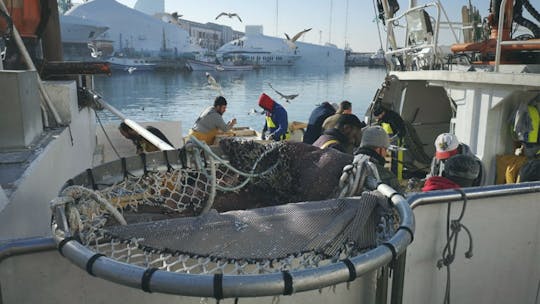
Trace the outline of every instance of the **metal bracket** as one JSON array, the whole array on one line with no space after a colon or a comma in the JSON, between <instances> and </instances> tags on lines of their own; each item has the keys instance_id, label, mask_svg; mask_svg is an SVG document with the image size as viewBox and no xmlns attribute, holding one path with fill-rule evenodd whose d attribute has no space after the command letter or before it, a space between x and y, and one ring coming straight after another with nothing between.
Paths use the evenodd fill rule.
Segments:
<instances>
[{"instance_id":1,"label":"metal bracket","mask_svg":"<svg viewBox=\"0 0 540 304\"><path fill-rule=\"evenodd\" d=\"M2 37L0 37L0 61L1 61L5 60L7 48L5 41L6 40Z\"/></svg>"}]
</instances>

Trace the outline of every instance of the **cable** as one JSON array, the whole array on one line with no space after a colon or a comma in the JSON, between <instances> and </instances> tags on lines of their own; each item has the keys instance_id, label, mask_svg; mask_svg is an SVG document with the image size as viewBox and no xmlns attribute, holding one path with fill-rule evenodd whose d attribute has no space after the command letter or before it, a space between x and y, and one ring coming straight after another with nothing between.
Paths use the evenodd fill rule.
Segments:
<instances>
[{"instance_id":1,"label":"cable","mask_svg":"<svg viewBox=\"0 0 540 304\"><path fill-rule=\"evenodd\" d=\"M444 301L443 303L448 304L450 303L451 277L450 265L454 262L459 233L462 227L466 232L469 239L469 248L465 254L465 257L469 259L472 258L473 243L471 231L464 225L461 222L465 214L467 202L467 195L460 189L453 189L460 194L463 200L462 208L459 217L454 220L450 220L451 208L451 201L448 202L447 211L447 215L446 232L447 242L443 250L442 258L437 261L437 266L440 270L445 265L447 272L447 278Z\"/></svg>"},{"instance_id":2,"label":"cable","mask_svg":"<svg viewBox=\"0 0 540 304\"><path fill-rule=\"evenodd\" d=\"M107 140L111 146L113 150L119 159L122 157L120 155L114 146L105 129L101 121L97 112L95 112L95 115L100 126Z\"/></svg>"}]
</instances>

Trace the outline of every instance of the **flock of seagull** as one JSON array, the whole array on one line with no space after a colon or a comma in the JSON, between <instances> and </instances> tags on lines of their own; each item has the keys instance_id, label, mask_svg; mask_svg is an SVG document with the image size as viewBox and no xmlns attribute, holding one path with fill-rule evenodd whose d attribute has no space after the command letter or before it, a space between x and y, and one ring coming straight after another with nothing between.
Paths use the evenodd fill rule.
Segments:
<instances>
[{"instance_id":1,"label":"flock of seagull","mask_svg":"<svg viewBox=\"0 0 540 304\"><path fill-rule=\"evenodd\" d=\"M212 89L217 91L218 92L223 96L223 92L221 86L212 75L208 72L205 73L207 80L208 86ZM288 103L289 103L297 97L300 95L298 94L293 94L287 95L280 92L274 88L270 82L266 84L277 94ZM258 111L255 109L251 109L248 113L248 115L259 114L264 114L264 111Z\"/></svg>"},{"instance_id":2,"label":"flock of seagull","mask_svg":"<svg viewBox=\"0 0 540 304\"><path fill-rule=\"evenodd\" d=\"M291 49L297 49L295 42L306 33L310 31L313 28L308 28L298 33L291 38L287 33L284 33L286 39L285 41ZM223 95L222 89L220 85L210 73L206 72L206 76L208 84L211 88L217 91L222 95ZM268 86L277 94L288 103L294 99L300 95L298 94L293 94L287 95L280 92L273 87L271 83L267 82ZM237 13L232 13L222 12L216 16L214 20L218 20L220 17L225 16L232 18L236 17L240 22L243 22L241 18ZM88 46L91 50L91 55L93 58L97 58L101 56L102 52L93 46L89 44ZM261 114L265 112L260 112L255 109L251 109L248 114ZM175 20L183 16L175 12L171 15ZM134 67L125 68L131 74L138 68Z\"/></svg>"}]
</instances>

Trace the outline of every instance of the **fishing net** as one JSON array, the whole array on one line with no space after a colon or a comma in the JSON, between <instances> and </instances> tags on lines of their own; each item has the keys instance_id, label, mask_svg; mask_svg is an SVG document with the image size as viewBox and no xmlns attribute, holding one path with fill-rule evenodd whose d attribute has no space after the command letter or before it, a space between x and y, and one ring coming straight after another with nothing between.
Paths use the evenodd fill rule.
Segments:
<instances>
[{"instance_id":1,"label":"fishing net","mask_svg":"<svg viewBox=\"0 0 540 304\"><path fill-rule=\"evenodd\" d=\"M230 160L225 160L203 144L197 143L180 151L149 154L122 160L88 171L72 179L53 203L53 209L65 213L65 220L55 212L54 225L64 226L55 232L74 238L91 250L120 262L174 272L197 274L219 273L228 274L257 274L317 267L355 256L387 240L394 234L397 222L386 198L377 192L364 192L360 197L323 200L220 213L210 209L215 199L231 193L236 194L246 188L263 186L276 197L286 196L286 192L277 185L294 184L294 175L282 168L292 162L281 153L290 153L291 149L280 143L263 145L240 141L228 144L240 155L229 155Z\"/></svg>"}]
</instances>

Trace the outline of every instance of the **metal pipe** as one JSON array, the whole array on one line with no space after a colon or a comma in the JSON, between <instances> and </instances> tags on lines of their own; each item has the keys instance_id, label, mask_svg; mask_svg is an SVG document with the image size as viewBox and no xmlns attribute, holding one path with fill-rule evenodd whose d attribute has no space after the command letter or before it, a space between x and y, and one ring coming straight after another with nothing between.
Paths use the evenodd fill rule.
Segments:
<instances>
[{"instance_id":1,"label":"metal pipe","mask_svg":"<svg viewBox=\"0 0 540 304\"><path fill-rule=\"evenodd\" d=\"M140 135L162 151L167 150L175 150L175 148L171 146L134 121L128 118L122 113L117 109L104 100L102 97L95 93L88 91L93 94L93 100L97 102L102 106L121 119L125 123L134 130Z\"/></svg>"},{"instance_id":2,"label":"metal pipe","mask_svg":"<svg viewBox=\"0 0 540 304\"><path fill-rule=\"evenodd\" d=\"M40 252L54 250L56 249L56 243L53 238L49 237L35 237L33 238L11 240L4 242L0 243L0 263L7 258L15 256Z\"/></svg>"},{"instance_id":3,"label":"metal pipe","mask_svg":"<svg viewBox=\"0 0 540 304\"><path fill-rule=\"evenodd\" d=\"M20 51L29 70L32 71L37 71L31 58L27 51L23 41L15 25L13 25L13 36L15 40L16 44ZM37 75L37 81L39 88L41 94L46 105L51 112L57 124L63 123L60 117L48 95L44 87L41 79L38 73ZM0 0L0 7L5 13L9 15L9 13L3 1L4 0Z\"/></svg>"},{"instance_id":4,"label":"metal pipe","mask_svg":"<svg viewBox=\"0 0 540 304\"><path fill-rule=\"evenodd\" d=\"M479 188L467 188L461 189L465 192L467 199L471 200L502 196L510 195L534 193L540 192L540 182L530 182L528 183L524 183L508 185L503 185L487 186ZM427 192L414 195L407 198L408 203L412 209L424 205L443 203L454 201L462 201L461 193L454 190L445 190L443 191Z\"/></svg>"},{"instance_id":5,"label":"metal pipe","mask_svg":"<svg viewBox=\"0 0 540 304\"><path fill-rule=\"evenodd\" d=\"M501 46L508 45L536 45L540 46L540 40L538 39L533 39L535 40L519 41L515 40L507 41L501 41L500 44Z\"/></svg>"},{"instance_id":6,"label":"metal pipe","mask_svg":"<svg viewBox=\"0 0 540 304\"><path fill-rule=\"evenodd\" d=\"M391 299L390 304L401 304L403 299L403 289L405 276L406 254L405 250L398 258L394 265L391 294Z\"/></svg>"},{"instance_id":7,"label":"metal pipe","mask_svg":"<svg viewBox=\"0 0 540 304\"><path fill-rule=\"evenodd\" d=\"M499 72L500 59L501 55L501 45L503 33L503 27L505 15L504 13L507 0L501 0L499 11L498 29L496 45L495 62L494 72Z\"/></svg>"}]
</instances>

